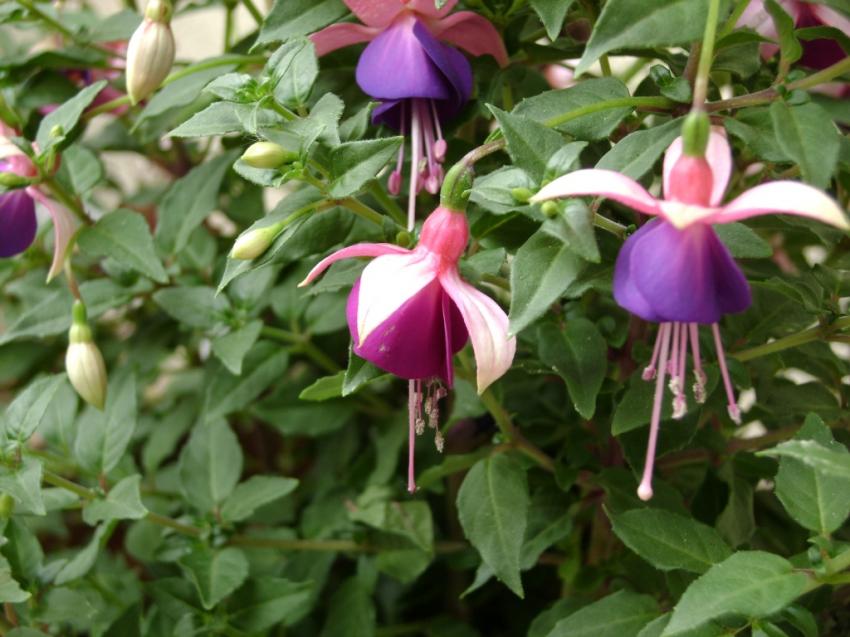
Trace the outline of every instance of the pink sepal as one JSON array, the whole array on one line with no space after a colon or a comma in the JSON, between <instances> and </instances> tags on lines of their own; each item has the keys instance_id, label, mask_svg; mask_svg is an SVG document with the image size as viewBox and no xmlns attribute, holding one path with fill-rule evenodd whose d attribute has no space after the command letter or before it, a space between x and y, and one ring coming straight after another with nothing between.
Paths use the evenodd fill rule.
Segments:
<instances>
[{"instance_id":1,"label":"pink sepal","mask_svg":"<svg viewBox=\"0 0 850 637\"><path fill-rule=\"evenodd\" d=\"M710 202L711 206L717 206L721 201L728 185L732 170L732 159L731 150L722 127L713 126L711 131L705 157L711 169L712 175L712 188ZM674 140L665 153L663 169L663 184L665 196L669 197L671 190L670 177L673 167L682 154L682 138L678 137Z\"/></svg>"},{"instance_id":2,"label":"pink sepal","mask_svg":"<svg viewBox=\"0 0 850 637\"><path fill-rule=\"evenodd\" d=\"M850 225L844 213L834 200L818 189L802 183L791 181L777 181L760 185L746 191L720 210L717 214L706 220L710 223L727 223L762 215L776 213L790 214L810 218L846 230L850 229Z\"/></svg>"},{"instance_id":3,"label":"pink sepal","mask_svg":"<svg viewBox=\"0 0 850 637\"><path fill-rule=\"evenodd\" d=\"M337 261L350 258L365 257L376 257L389 254L410 254L411 251L393 244L381 243L360 243L337 251L320 261L308 274L303 281L299 283L298 287L303 287L310 283L323 273L329 266Z\"/></svg>"},{"instance_id":4,"label":"pink sepal","mask_svg":"<svg viewBox=\"0 0 850 637\"><path fill-rule=\"evenodd\" d=\"M47 208L52 218L54 229L54 250L53 259L47 277L48 283L63 270L67 253L77 228L76 220L70 211L47 196L34 186L29 186L26 190L27 194Z\"/></svg>"},{"instance_id":5,"label":"pink sepal","mask_svg":"<svg viewBox=\"0 0 850 637\"><path fill-rule=\"evenodd\" d=\"M457 0L447 0L441 9L437 9L434 0L408 0L408 7L421 15L430 18L442 18L450 13L457 3Z\"/></svg>"},{"instance_id":6,"label":"pink sepal","mask_svg":"<svg viewBox=\"0 0 850 637\"><path fill-rule=\"evenodd\" d=\"M344 0L345 4L363 24L372 27L377 27L382 28L388 26L392 21L405 7L405 0Z\"/></svg>"},{"instance_id":7,"label":"pink sepal","mask_svg":"<svg viewBox=\"0 0 850 637\"><path fill-rule=\"evenodd\" d=\"M530 201L537 202L558 198L583 195L592 195L603 196L620 202L632 208L651 215L656 215L660 214L659 202L637 182L615 171L600 169L586 169L572 172L554 180L539 191Z\"/></svg>"},{"instance_id":8,"label":"pink sepal","mask_svg":"<svg viewBox=\"0 0 850 637\"><path fill-rule=\"evenodd\" d=\"M379 28L365 26L353 23L341 23L331 25L309 36L310 40L314 43L317 56L322 56L332 51L358 43L370 41L380 32Z\"/></svg>"},{"instance_id":9,"label":"pink sepal","mask_svg":"<svg viewBox=\"0 0 850 637\"><path fill-rule=\"evenodd\" d=\"M488 54L494 57L501 67L508 65L508 56L502 38L492 23L478 14L468 11L461 11L440 20L429 22L429 27L436 38L454 45L476 56Z\"/></svg>"}]
</instances>

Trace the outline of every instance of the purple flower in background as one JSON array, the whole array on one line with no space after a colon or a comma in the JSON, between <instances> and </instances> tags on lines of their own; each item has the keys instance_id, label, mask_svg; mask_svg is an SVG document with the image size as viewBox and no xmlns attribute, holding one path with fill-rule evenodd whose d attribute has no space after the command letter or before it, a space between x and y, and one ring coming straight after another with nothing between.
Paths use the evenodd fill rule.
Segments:
<instances>
[{"instance_id":1,"label":"purple flower in background","mask_svg":"<svg viewBox=\"0 0 850 637\"><path fill-rule=\"evenodd\" d=\"M619 305L648 321L661 323L652 358L643 375L645 380L657 378L646 461L638 494L644 501L652 497L652 474L666 377L669 373L674 418L683 417L687 407L685 395L687 356L690 349L695 378L694 395L697 402L705 401L705 376L702 367L697 326L710 324L732 421L740 422L740 413L726 365L718 324L723 314L741 312L751 305L750 289L745 277L711 226L776 212L808 217L847 230L850 226L840 208L826 195L813 187L790 181L776 181L751 188L726 205L720 205L732 171L731 151L721 128L711 130L704 158L685 155L681 136L666 151L663 174L664 199L656 199L637 182L615 171L596 169L575 171L555 180L539 191L533 201L581 195L599 195L612 198L636 210L656 217L627 239L617 258L614 277L614 296Z\"/></svg>"},{"instance_id":2,"label":"purple flower in background","mask_svg":"<svg viewBox=\"0 0 850 637\"><path fill-rule=\"evenodd\" d=\"M502 65L507 64L507 55L499 34L490 22L473 12L464 11L449 15L457 0L449 0L439 11L432 0L345 0L346 4L364 24L344 23L332 25L310 36L319 55L356 43L370 42L359 58L356 70L356 80L363 91L381 103L372 114L373 123L381 123L397 130L411 140L411 170L408 203L408 225L412 229L416 195L423 185L431 194L438 192L443 176L442 162L447 151L441 125L459 113L470 97L473 83L471 67L463 55L449 44L455 45L474 55L490 54ZM390 175L388 187L392 194L400 193L405 149L401 146L395 170Z\"/></svg>"},{"instance_id":3,"label":"purple flower in background","mask_svg":"<svg viewBox=\"0 0 850 637\"><path fill-rule=\"evenodd\" d=\"M479 394L505 373L512 363L516 345L516 339L508 336L508 318L498 304L461 279L457 263L465 249L468 238L468 224L464 213L439 206L425 221L418 246L412 251L390 244L364 243L341 249L324 259L312 269L301 285L310 283L335 261L355 257L376 257L364 270L348 298L347 316L355 353L379 367L409 381L409 457L408 490L415 491L413 458L415 435L424 431L423 409L429 425L437 431L437 446L441 448L442 438L437 427L439 418L438 401L452 385L454 377L452 358L470 339L475 356Z\"/></svg>"}]
</instances>

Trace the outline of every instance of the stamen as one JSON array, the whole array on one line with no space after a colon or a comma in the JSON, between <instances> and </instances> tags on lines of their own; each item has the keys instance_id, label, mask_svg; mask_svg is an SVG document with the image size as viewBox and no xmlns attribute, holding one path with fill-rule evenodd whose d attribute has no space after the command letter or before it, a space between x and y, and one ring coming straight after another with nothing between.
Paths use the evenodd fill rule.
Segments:
<instances>
[{"instance_id":1,"label":"stamen","mask_svg":"<svg viewBox=\"0 0 850 637\"><path fill-rule=\"evenodd\" d=\"M713 332L718 361L727 396L728 404L727 408L730 417L735 424L741 424L741 414L737 402L729 374L726 361L724 349L721 338L718 324L714 323L711 327Z\"/></svg>"},{"instance_id":2,"label":"stamen","mask_svg":"<svg viewBox=\"0 0 850 637\"><path fill-rule=\"evenodd\" d=\"M388 191L395 196L400 193L402 181L402 172L404 159L405 145L405 138L408 131L406 112L408 103L402 100L400 107L401 132L402 140L399 150L395 169L390 175L388 181Z\"/></svg>"},{"instance_id":3,"label":"stamen","mask_svg":"<svg viewBox=\"0 0 850 637\"><path fill-rule=\"evenodd\" d=\"M439 118L434 100L430 100L431 112L436 133L436 141L434 145L434 155L437 161L441 163L444 161L447 149L447 144L443 137L443 135Z\"/></svg>"},{"instance_id":4,"label":"stamen","mask_svg":"<svg viewBox=\"0 0 850 637\"><path fill-rule=\"evenodd\" d=\"M419 178L419 165L422 158L421 139L421 123L415 101L411 105L411 170L408 203L408 218L407 231L413 231L415 224L415 212L416 196L418 193L420 185Z\"/></svg>"},{"instance_id":5,"label":"stamen","mask_svg":"<svg viewBox=\"0 0 850 637\"><path fill-rule=\"evenodd\" d=\"M409 431L408 468L408 490L411 494L416 491L415 476L415 451L416 427L415 423L416 419L417 403L416 380L410 380L408 388L409 390Z\"/></svg>"},{"instance_id":6,"label":"stamen","mask_svg":"<svg viewBox=\"0 0 850 637\"><path fill-rule=\"evenodd\" d=\"M680 337L678 353L678 372L677 387L678 391L674 397L673 406L673 417L678 420L685 415L687 410L687 402L685 393L686 362L688 333L686 324L680 324Z\"/></svg>"},{"instance_id":7,"label":"stamen","mask_svg":"<svg viewBox=\"0 0 850 637\"><path fill-rule=\"evenodd\" d=\"M433 150L434 144L434 130L430 110L424 102L419 102L420 115L422 119L424 139L424 144L427 160L425 187L431 194L436 194L439 190L440 185L439 176L438 165L434 158Z\"/></svg>"},{"instance_id":8,"label":"stamen","mask_svg":"<svg viewBox=\"0 0 850 637\"><path fill-rule=\"evenodd\" d=\"M655 342L652 356L649 364L644 369L642 373L642 380L647 381L652 380L657 374L656 365L659 355L661 340L661 330L659 329Z\"/></svg>"},{"instance_id":9,"label":"stamen","mask_svg":"<svg viewBox=\"0 0 850 637\"><path fill-rule=\"evenodd\" d=\"M698 327L698 323L690 323L688 327L690 334L690 339L694 370L695 382L693 388L696 403L703 404L706 399L706 391L705 387L707 380L705 373L702 368L699 340Z\"/></svg>"},{"instance_id":10,"label":"stamen","mask_svg":"<svg viewBox=\"0 0 850 637\"><path fill-rule=\"evenodd\" d=\"M671 343L672 347L671 352L667 366L667 370L670 375L669 390L675 395L679 393L678 380L678 359L680 323L672 323L672 339Z\"/></svg>"},{"instance_id":11,"label":"stamen","mask_svg":"<svg viewBox=\"0 0 850 637\"><path fill-rule=\"evenodd\" d=\"M441 432L438 429L435 434L435 440L434 438L436 448L439 453L443 453L444 450L445 440Z\"/></svg>"},{"instance_id":12,"label":"stamen","mask_svg":"<svg viewBox=\"0 0 850 637\"><path fill-rule=\"evenodd\" d=\"M653 472L661 414L661 410L664 394L664 388L665 372L667 367L671 327L669 323L662 323L659 329L659 339L661 343L659 362L659 372L656 382L652 411L649 436L642 479L637 491L638 497L645 502L653 497L652 481Z\"/></svg>"}]
</instances>

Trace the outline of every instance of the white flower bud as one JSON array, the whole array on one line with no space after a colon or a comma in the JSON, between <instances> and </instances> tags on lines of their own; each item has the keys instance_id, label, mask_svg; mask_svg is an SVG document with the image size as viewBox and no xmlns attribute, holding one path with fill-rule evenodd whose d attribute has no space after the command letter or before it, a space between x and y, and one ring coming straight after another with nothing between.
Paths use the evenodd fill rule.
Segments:
<instances>
[{"instance_id":1,"label":"white flower bud","mask_svg":"<svg viewBox=\"0 0 850 637\"><path fill-rule=\"evenodd\" d=\"M73 321L69 333L69 344L66 354L65 363L67 374L72 385L77 392L85 401L99 409L103 409L106 400L107 384L107 374L104 361L100 351L93 341L91 330L86 321L85 307L80 301L76 301L73 310Z\"/></svg>"},{"instance_id":2,"label":"white flower bud","mask_svg":"<svg viewBox=\"0 0 850 637\"><path fill-rule=\"evenodd\" d=\"M129 42L127 53L126 80L127 90L132 103L136 104L154 92L159 87L170 71L175 57L175 41L168 21L171 14L171 4L163 0L150 0L145 11L145 18L133 34Z\"/></svg>"},{"instance_id":3,"label":"white flower bud","mask_svg":"<svg viewBox=\"0 0 850 637\"><path fill-rule=\"evenodd\" d=\"M282 229L280 223L259 228L251 229L242 233L234 243L229 256L234 259L245 260L251 260L261 255L266 251Z\"/></svg>"},{"instance_id":4,"label":"white flower bud","mask_svg":"<svg viewBox=\"0 0 850 637\"><path fill-rule=\"evenodd\" d=\"M298 153L288 150L278 144L271 142L265 142L261 141L253 144L245 150L242 156L242 161L252 167L262 169L272 169L277 168L286 163L294 161L298 159Z\"/></svg>"}]
</instances>

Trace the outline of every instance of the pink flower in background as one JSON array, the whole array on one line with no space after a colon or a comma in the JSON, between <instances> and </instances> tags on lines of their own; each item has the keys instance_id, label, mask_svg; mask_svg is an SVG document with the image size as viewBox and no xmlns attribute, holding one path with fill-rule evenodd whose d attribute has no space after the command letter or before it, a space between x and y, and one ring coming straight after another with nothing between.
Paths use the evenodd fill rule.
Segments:
<instances>
[{"instance_id":1,"label":"pink flower in background","mask_svg":"<svg viewBox=\"0 0 850 637\"><path fill-rule=\"evenodd\" d=\"M439 417L438 401L452 385L454 377L452 358L470 339L476 360L478 392L482 392L507 371L513 361L516 339L508 336L508 318L498 304L461 279L457 263L467 244L468 226L465 214L440 206L424 222L418 246L412 251L390 244L363 243L339 250L318 263L300 285L309 284L334 262L352 257L375 257L355 284L348 299L347 316L355 353L382 369L409 380L409 457L408 490L415 491L413 458L415 435L424 431L423 405L430 426L436 429ZM441 446L439 430L436 443Z\"/></svg>"},{"instance_id":2,"label":"pink flower in background","mask_svg":"<svg viewBox=\"0 0 850 637\"><path fill-rule=\"evenodd\" d=\"M682 137L676 139L666 151L663 174L664 198L656 199L637 182L617 172L599 169L579 170L556 179L542 189L531 201L583 195L602 195L655 217L627 239L619 254L614 273L614 298L622 307L648 321L661 323L652 357L643 379L657 378L646 461L638 494L643 500L652 497L651 481L666 377L669 373L674 417L683 417L687 405L685 396L687 357L690 348L695 376L694 395L697 402L705 401L705 375L702 369L698 331L699 325L710 325L732 420L740 423L740 415L725 360L718 324L723 314L741 312L751 305L750 287L744 275L711 226L772 213L784 213L807 217L844 229L850 228L842 211L831 198L811 186L791 181L778 181L760 185L746 191L726 205L721 204L732 171L731 151L721 128L713 128L704 157L684 155Z\"/></svg>"},{"instance_id":3,"label":"pink flower in background","mask_svg":"<svg viewBox=\"0 0 850 637\"><path fill-rule=\"evenodd\" d=\"M454 46L476 56L490 54L502 65L507 65L507 54L499 34L491 23L476 13L465 11L449 14L458 0L448 0L441 9L436 9L433 0L345 0L346 4L363 24L345 23L331 25L311 36L318 56L355 43L370 42L359 58L356 70L356 81L364 92L381 103L372 114L372 122L384 124L411 138L411 170L408 203L408 227L412 229L416 195L423 185L432 195L438 191L443 177L442 163L445 157L446 145L441 125L457 115L469 99L473 85L472 71L468 61ZM388 188L392 194L400 193L405 149L401 146L396 167L389 179Z\"/></svg>"},{"instance_id":4,"label":"pink flower in background","mask_svg":"<svg viewBox=\"0 0 850 637\"><path fill-rule=\"evenodd\" d=\"M62 72L74 84L81 89L91 85L101 80L114 81L122 75L125 61L122 57L117 56L106 61L111 68L69 69ZM95 98L89 108L95 108L123 96L123 92L110 85L106 85ZM123 41L112 41L102 45L120 54L124 54L128 44ZM39 112L44 115L48 114L57 108L59 104L49 104L38 108ZM128 109L127 105L115 107L111 112L116 115L123 115Z\"/></svg>"}]
</instances>

